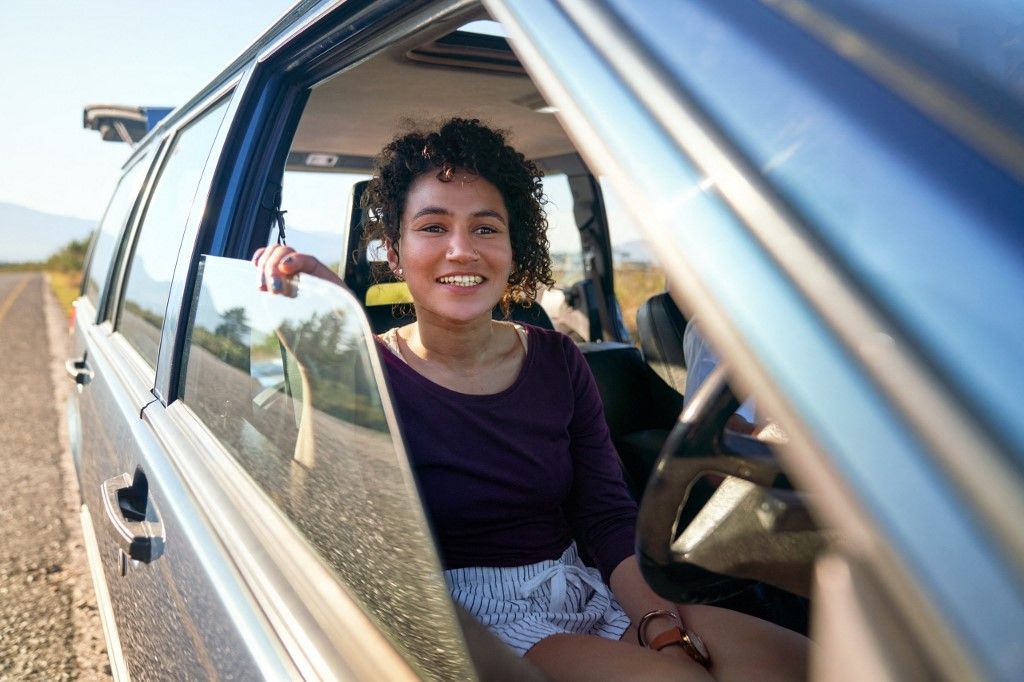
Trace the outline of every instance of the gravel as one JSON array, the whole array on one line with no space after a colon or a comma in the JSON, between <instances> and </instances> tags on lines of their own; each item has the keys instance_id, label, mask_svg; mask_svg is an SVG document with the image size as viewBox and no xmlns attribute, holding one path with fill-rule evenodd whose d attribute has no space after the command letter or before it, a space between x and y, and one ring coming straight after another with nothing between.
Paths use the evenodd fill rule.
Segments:
<instances>
[{"instance_id":1,"label":"gravel","mask_svg":"<svg viewBox=\"0 0 1024 682\"><path fill-rule=\"evenodd\" d=\"M36 274L0 274L0 301L16 296L0 323L0 377L4 377L0 394L0 470L5 489L0 497L0 680L110 680L110 671L81 535L77 484L66 438L63 405L71 386L64 373L63 362L70 354L64 316L57 306L43 276ZM31 278L22 289L25 277Z\"/></svg>"}]
</instances>

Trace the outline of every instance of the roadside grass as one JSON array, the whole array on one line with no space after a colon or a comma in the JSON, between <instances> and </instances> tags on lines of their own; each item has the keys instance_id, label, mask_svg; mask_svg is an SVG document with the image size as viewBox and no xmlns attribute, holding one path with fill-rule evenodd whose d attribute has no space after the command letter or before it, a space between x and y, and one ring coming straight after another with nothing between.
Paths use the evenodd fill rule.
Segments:
<instances>
[{"instance_id":1,"label":"roadside grass","mask_svg":"<svg viewBox=\"0 0 1024 682\"><path fill-rule=\"evenodd\" d=\"M50 267L48 263L38 262L25 262L23 263L0 263L0 272L45 272L49 274L51 289L65 314L70 314L73 302L79 295L82 278L81 270L67 270Z\"/></svg>"},{"instance_id":2,"label":"roadside grass","mask_svg":"<svg viewBox=\"0 0 1024 682\"><path fill-rule=\"evenodd\" d=\"M634 343L637 339L636 315L639 308L648 298L665 290L666 282L665 274L660 267L645 263L634 263L630 262L618 264L613 272L615 293L621 307L624 321Z\"/></svg>"},{"instance_id":3,"label":"roadside grass","mask_svg":"<svg viewBox=\"0 0 1024 682\"><path fill-rule=\"evenodd\" d=\"M73 301L78 298L83 274L79 271L63 271L49 270L51 288L61 307L65 314L70 314Z\"/></svg>"},{"instance_id":4,"label":"roadside grass","mask_svg":"<svg viewBox=\"0 0 1024 682\"><path fill-rule=\"evenodd\" d=\"M91 235L79 240L74 240L53 254L45 261L7 263L0 261L0 271L13 272L48 272L52 290L65 314L70 314L73 302L78 296L82 279L82 270Z\"/></svg>"}]
</instances>

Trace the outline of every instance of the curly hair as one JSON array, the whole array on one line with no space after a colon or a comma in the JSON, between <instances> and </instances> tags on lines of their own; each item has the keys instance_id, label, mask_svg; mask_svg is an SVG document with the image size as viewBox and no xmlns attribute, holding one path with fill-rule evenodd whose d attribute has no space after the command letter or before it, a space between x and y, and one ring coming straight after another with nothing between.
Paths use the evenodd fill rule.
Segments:
<instances>
[{"instance_id":1,"label":"curly hair","mask_svg":"<svg viewBox=\"0 0 1024 682\"><path fill-rule=\"evenodd\" d=\"M415 179L425 172L436 172L436 178L443 182L453 181L457 170L461 169L484 178L499 190L509 213L510 237L513 254L513 267L500 305L507 319L513 301L528 306L535 300L539 285L553 286L547 231L548 225L543 205L547 203L543 190L542 173L535 164L507 143L505 132L486 127L479 120L454 117L446 121L435 131L416 130L397 137L382 149L375 162L375 171L361 199L365 217L363 229L364 245L374 238L384 240L397 249L401 235L400 224L408 192Z\"/></svg>"}]
</instances>

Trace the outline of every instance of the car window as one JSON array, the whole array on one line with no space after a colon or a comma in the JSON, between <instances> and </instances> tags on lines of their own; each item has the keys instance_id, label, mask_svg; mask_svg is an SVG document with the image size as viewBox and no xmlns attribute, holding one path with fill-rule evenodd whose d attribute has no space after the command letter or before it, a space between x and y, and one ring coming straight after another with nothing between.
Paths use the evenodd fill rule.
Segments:
<instances>
[{"instance_id":1,"label":"car window","mask_svg":"<svg viewBox=\"0 0 1024 682\"><path fill-rule=\"evenodd\" d=\"M286 243L300 252L311 254L334 271L342 275L344 263L352 254L345 254L349 222L353 208L353 188L356 183L368 179L369 175L359 173L339 172L317 172L287 169L283 176L281 209L286 211ZM278 237L276 229L271 231L269 243L276 243Z\"/></svg>"},{"instance_id":2,"label":"car window","mask_svg":"<svg viewBox=\"0 0 1024 682\"><path fill-rule=\"evenodd\" d=\"M622 201L610 184L602 180L601 187L604 200L611 243L614 278L614 292L622 311L623 320L633 342L638 342L636 319L638 308L649 298L666 290L666 279L664 269L656 261L650 247L625 209Z\"/></svg>"},{"instance_id":3,"label":"car window","mask_svg":"<svg viewBox=\"0 0 1024 682\"><path fill-rule=\"evenodd\" d=\"M123 229L137 198L151 160L148 152L132 166L122 177L109 204L97 231L90 258L86 280L85 295L94 305L98 305L100 295L108 277L113 256Z\"/></svg>"},{"instance_id":4,"label":"car window","mask_svg":"<svg viewBox=\"0 0 1024 682\"><path fill-rule=\"evenodd\" d=\"M201 260L183 367L183 402L198 417L327 563L385 635L423 677L464 680L472 674L413 478L402 447L389 428L375 350L358 301L343 289L312 277L300 280L294 299L257 291L252 267L248 262L207 256Z\"/></svg>"},{"instance_id":5,"label":"car window","mask_svg":"<svg viewBox=\"0 0 1024 682\"><path fill-rule=\"evenodd\" d=\"M155 367L166 303L178 251L201 175L228 104L223 102L186 127L179 133L167 155L139 228L125 287L123 307L118 327L127 340L151 366Z\"/></svg>"},{"instance_id":6,"label":"car window","mask_svg":"<svg viewBox=\"0 0 1024 682\"><path fill-rule=\"evenodd\" d=\"M574 202L566 174L552 174L544 177L543 181L544 191L548 201L545 207L548 220L548 236L552 265L552 272L556 288L570 287L584 277L582 249L579 230L576 224L574 214Z\"/></svg>"}]
</instances>

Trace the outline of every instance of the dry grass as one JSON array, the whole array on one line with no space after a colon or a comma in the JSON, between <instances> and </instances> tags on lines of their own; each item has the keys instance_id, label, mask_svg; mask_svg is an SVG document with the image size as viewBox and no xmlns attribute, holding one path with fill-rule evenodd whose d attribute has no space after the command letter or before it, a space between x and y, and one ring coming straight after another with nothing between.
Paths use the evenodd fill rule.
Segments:
<instances>
[{"instance_id":1,"label":"dry grass","mask_svg":"<svg viewBox=\"0 0 1024 682\"><path fill-rule=\"evenodd\" d=\"M51 287L63 310L66 314L70 313L73 301L78 297L81 285L82 273L78 271L69 272L50 270L49 272Z\"/></svg>"},{"instance_id":2,"label":"dry grass","mask_svg":"<svg viewBox=\"0 0 1024 682\"><path fill-rule=\"evenodd\" d=\"M637 339L636 326L636 314L639 307L651 296L664 291L666 284L665 275L661 268L650 264L630 263L625 263L616 267L614 271L614 283L615 293L621 307L624 321L629 332L634 341Z\"/></svg>"},{"instance_id":3,"label":"dry grass","mask_svg":"<svg viewBox=\"0 0 1024 682\"><path fill-rule=\"evenodd\" d=\"M614 280L615 294L622 309L623 318L631 337L636 341L636 314L638 309L648 298L665 290L666 282L665 274L661 268L651 264L630 262L617 264L614 270ZM583 276L578 272L566 273L561 271L554 271L555 279L560 287Z\"/></svg>"}]
</instances>

